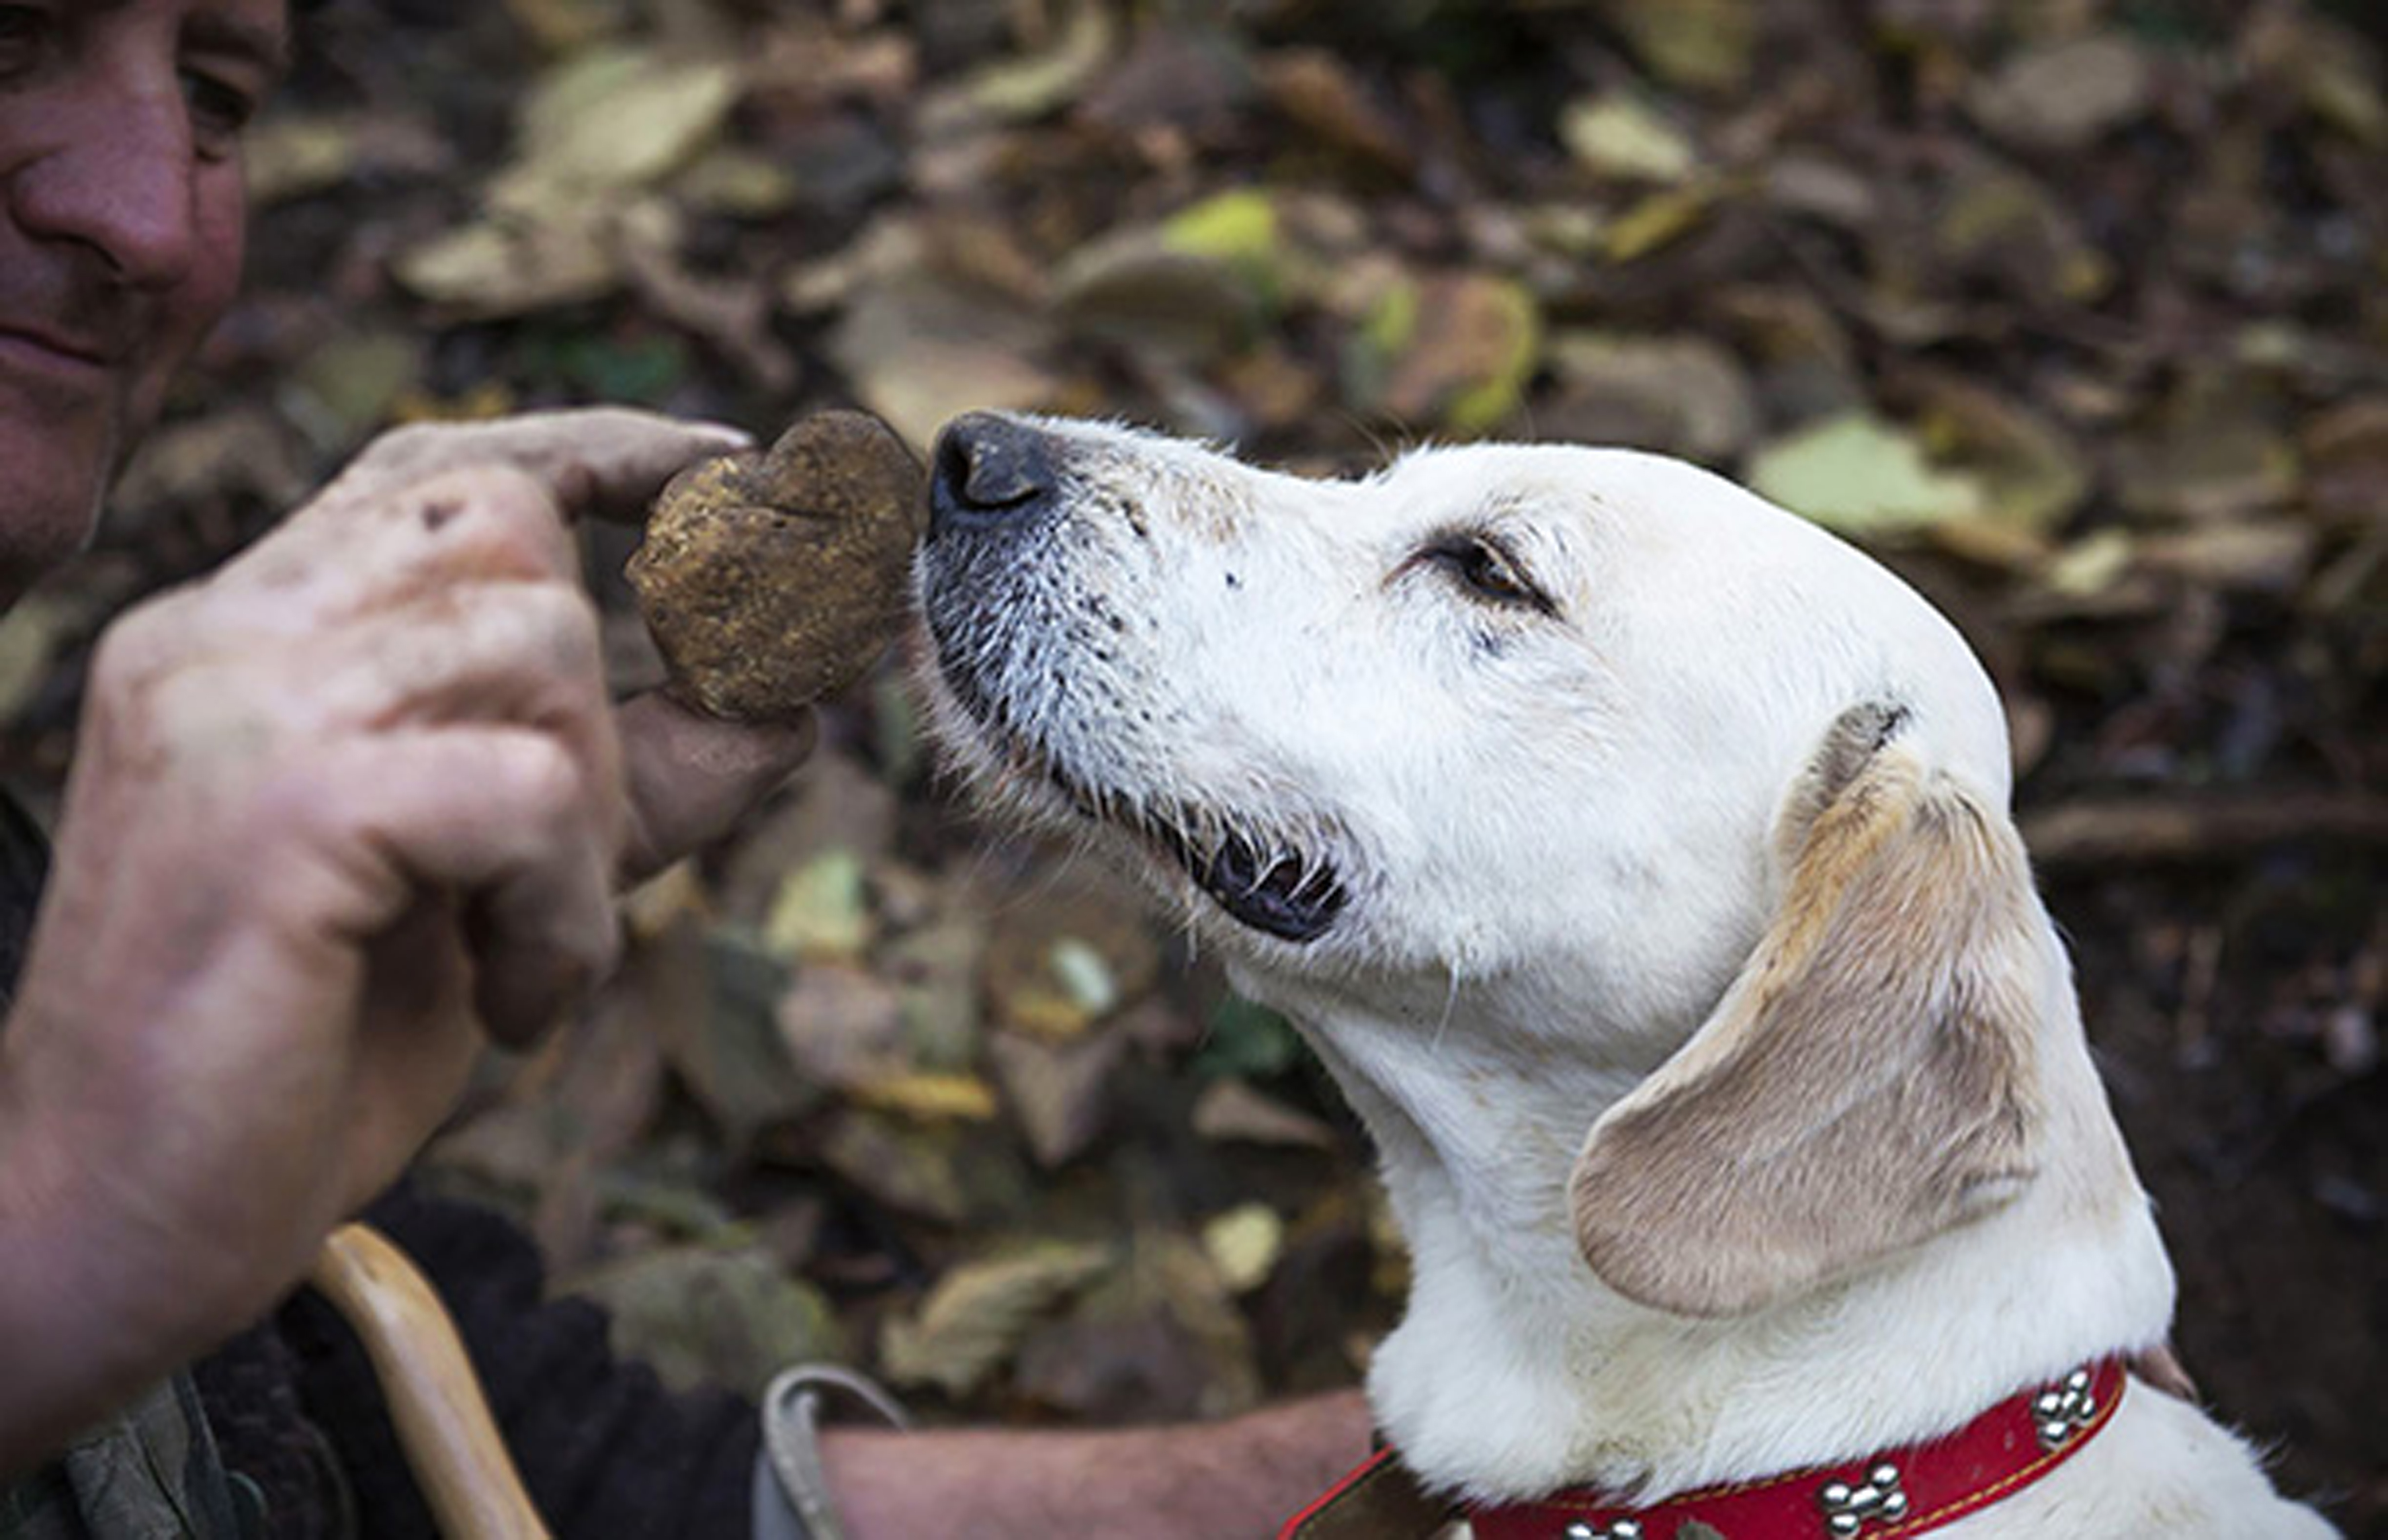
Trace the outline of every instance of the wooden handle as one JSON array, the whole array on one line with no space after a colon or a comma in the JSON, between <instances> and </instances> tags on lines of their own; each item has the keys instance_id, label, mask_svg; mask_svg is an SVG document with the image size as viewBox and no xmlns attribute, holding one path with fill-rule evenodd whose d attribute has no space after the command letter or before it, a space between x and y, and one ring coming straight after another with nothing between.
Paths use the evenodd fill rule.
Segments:
<instances>
[{"instance_id":1,"label":"wooden handle","mask_svg":"<svg viewBox=\"0 0 2388 1540\"><path fill-rule=\"evenodd\" d=\"M549 1532L540 1520L502 1443L460 1337L434 1289L404 1254L370 1227L350 1223L331 1234L318 1256L309 1280L339 1312L363 1342L411 1467L447 1540L548 1540Z\"/></svg>"}]
</instances>

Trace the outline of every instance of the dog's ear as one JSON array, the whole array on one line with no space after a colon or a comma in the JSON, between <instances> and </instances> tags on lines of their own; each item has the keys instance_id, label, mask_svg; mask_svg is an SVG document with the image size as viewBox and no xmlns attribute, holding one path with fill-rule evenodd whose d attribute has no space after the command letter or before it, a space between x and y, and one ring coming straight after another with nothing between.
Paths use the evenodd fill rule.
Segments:
<instances>
[{"instance_id":1,"label":"dog's ear","mask_svg":"<svg viewBox=\"0 0 2388 1540\"><path fill-rule=\"evenodd\" d=\"M1579 1245L1597 1276L1626 1296L1675 1313L1736 1315L1841 1276L2004 1203L2033 1175L2037 1125L2034 1023L2058 962L2030 887L2026 853L2003 810L1922 762L1899 709L1865 706L1842 716L1779 816L1776 839L1785 893L1766 934L1708 1019L1677 1053L1594 1125L1571 1177L1569 1197Z\"/></svg>"}]
</instances>

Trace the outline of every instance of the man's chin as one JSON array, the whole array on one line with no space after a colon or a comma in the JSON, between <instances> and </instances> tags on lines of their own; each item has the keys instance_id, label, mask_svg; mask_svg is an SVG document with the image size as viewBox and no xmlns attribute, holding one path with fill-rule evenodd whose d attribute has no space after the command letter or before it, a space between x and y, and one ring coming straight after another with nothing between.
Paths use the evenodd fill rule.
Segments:
<instances>
[{"instance_id":1,"label":"man's chin","mask_svg":"<svg viewBox=\"0 0 2388 1540\"><path fill-rule=\"evenodd\" d=\"M5 403L0 403L0 606L12 603L45 574L86 548L96 528L113 458L109 446L78 441L88 437L68 434L44 435L40 425L10 419Z\"/></svg>"}]
</instances>

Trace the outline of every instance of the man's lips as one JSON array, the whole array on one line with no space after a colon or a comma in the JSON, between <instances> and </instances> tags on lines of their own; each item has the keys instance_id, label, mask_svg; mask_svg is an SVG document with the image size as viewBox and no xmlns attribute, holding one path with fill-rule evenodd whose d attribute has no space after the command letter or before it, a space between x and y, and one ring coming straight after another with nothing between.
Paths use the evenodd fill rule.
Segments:
<instances>
[{"instance_id":1,"label":"man's lips","mask_svg":"<svg viewBox=\"0 0 2388 1540\"><path fill-rule=\"evenodd\" d=\"M118 366L111 350L90 341L61 337L56 334L16 328L0 322L0 373L43 380L53 386L87 389L103 384Z\"/></svg>"},{"instance_id":2,"label":"man's lips","mask_svg":"<svg viewBox=\"0 0 2388 1540\"><path fill-rule=\"evenodd\" d=\"M62 361L90 368L103 369L113 366L121 350L99 339L76 336L34 326L19 325L0 319L0 343L11 344L21 350L51 354Z\"/></svg>"}]
</instances>

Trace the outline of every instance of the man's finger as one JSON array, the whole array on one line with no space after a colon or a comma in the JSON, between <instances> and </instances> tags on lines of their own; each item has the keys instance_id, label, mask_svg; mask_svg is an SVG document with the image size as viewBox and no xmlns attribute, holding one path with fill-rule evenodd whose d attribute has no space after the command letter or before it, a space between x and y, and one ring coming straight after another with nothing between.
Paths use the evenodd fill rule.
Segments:
<instances>
[{"instance_id":1,"label":"man's finger","mask_svg":"<svg viewBox=\"0 0 2388 1540\"><path fill-rule=\"evenodd\" d=\"M791 774L813 748L817 727L809 711L794 726L748 726L722 721L692 710L657 691L628 701L616 714L631 814L621 874L626 883L640 880L722 835Z\"/></svg>"},{"instance_id":2,"label":"man's finger","mask_svg":"<svg viewBox=\"0 0 2388 1540\"><path fill-rule=\"evenodd\" d=\"M475 1003L490 1036L516 1045L536 1037L614 964L618 942L606 863L611 851L580 763L551 734L512 725L471 725L394 732L356 738L317 760L318 800L308 820L333 840L334 871L366 877L350 900L335 905L362 943L375 941L429 894L459 895L475 974Z\"/></svg>"},{"instance_id":3,"label":"man's finger","mask_svg":"<svg viewBox=\"0 0 2388 1540\"><path fill-rule=\"evenodd\" d=\"M506 465L526 472L552 490L565 513L637 523L665 482L692 462L751 447L749 436L722 425L692 423L647 412L606 407L529 414L484 423L410 426L372 442L325 492L325 501L345 504L379 497L441 471L475 465Z\"/></svg>"}]
</instances>

